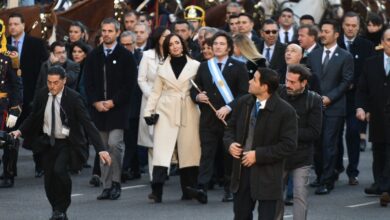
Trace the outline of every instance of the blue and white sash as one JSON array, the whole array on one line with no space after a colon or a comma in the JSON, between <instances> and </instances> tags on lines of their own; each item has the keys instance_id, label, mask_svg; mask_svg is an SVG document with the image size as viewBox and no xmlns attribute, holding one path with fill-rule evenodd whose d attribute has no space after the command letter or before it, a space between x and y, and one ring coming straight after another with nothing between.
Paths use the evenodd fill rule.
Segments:
<instances>
[{"instance_id":1,"label":"blue and white sash","mask_svg":"<svg viewBox=\"0 0 390 220\"><path fill-rule=\"evenodd\" d=\"M234 100L234 98L231 91L222 74L221 70L217 65L215 59L211 59L206 62L208 62L208 66L214 82L216 85L225 102L225 104L229 104L230 102Z\"/></svg>"}]
</instances>

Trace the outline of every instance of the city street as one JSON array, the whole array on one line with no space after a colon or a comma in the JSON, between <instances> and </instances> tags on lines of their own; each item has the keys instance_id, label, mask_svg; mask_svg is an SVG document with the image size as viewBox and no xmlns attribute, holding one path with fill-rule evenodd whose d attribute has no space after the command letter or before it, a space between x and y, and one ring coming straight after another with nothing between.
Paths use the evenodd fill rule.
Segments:
<instances>
[{"instance_id":1,"label":"city street","mask_svg":"<svg viewBox=\"0 0 390 220\"><path fill-rule=\"evenodd\" d=\"M130 181L122 185L122 195L118 201L99 201L95 199L102 189L91 187L88 183L92 169L84 169L80 175L73 175L72 203L68 211L69 220L84 220L88 219L101 220L105 219L126 220L131 219L176 220L200 220L209 219L213 220L232 219L233 215L232 208L232 203L221 203L223 190L219 188L209 192L209 203L205 205L200 204L196 201L180 201L181 193L178 176L171 177L164 188L163 203L159 204L150 203L146 196L150 193L149 178L144 174L140 180ZM359 186L349 186L346 174L342 174L335 188L330 195L314 196L314 189L310 188L309 201L309 210L308 219L319 220L342 220L346 219L361 220L371 219L380 220L390 219L390 207L384 208L379 206L379 197L365 195L363 191L371 182L371 147L361 154ZM0 189L0 220L39 220L49 219L51 212L50 206L45 196L43 185L43 178L34 178L34 165L32 159L31 152L21 149L19 157L18 171L19 175L15 181L15 187L7 189ZM292 219L292 207L286 207L283 219ZM310 179L315 179L313 174Z\"/></svg>"}]
</instances>

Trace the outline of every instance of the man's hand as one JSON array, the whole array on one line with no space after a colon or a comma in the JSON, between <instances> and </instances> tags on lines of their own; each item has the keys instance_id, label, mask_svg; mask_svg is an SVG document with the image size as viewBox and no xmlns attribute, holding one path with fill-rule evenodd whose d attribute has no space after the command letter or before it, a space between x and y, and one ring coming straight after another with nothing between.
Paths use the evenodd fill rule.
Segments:
<instances>
[{"instance_id":1,"label":"man's hand","mask_svg":"<svg viewBox=\"0 0 390 220\"><path fill-rule=\"evenodd\" d=\"M209 100L208 96L207 96L205 91L201 92L203 93L199 93L196 97L196 100L199 102L203 103L208 104Z\"/></svg>"},{"instance_id":2,"label":"man's hand","mask_svg":"<svg viewBox=\"0 0 390 220\"><path fill-rule=\"evenodd\" d=\"M111 158L108 152L106 151L101 151L100 153L99 151L99 156L101 161L102 161L104 165L106 165L110 166L111 164Z\"/></svg>"},{"instance_id":3,"label":"man's hand","mask_svg":"<svg viewBox=\"0 0 390 220\"><path fill-rule=\"evenodd\" d=\"M241 145L238 143L234 142L230 145L229 149L229 153L235 158L240 159L240 158L242 151Z\"/></svg>"},{"instance_id":4,"label":"man's hand","mask_svg":"<svg viewBox=\"0 0 390 220\"><path fill-rule=\"evenodd\" d=\"M98 101L100 102L95 102L93 105L96 109L98 112L107 112L109 109L104 106L104 101Z\"/></svg>"},{"instance_id":5,"label":"man's hand","mask_svg":"<svg viewBox=\"0 0 390 220\"><path fill-rule=\"evenodd\" d=\"M17 130L10 132L10 136L11 134L15 139L21 136L22 135L20 130Z\"/></svg>"},{"instance_id":6,"label":"man's hand","mask_svg":"<svg viewBox=\"0 0 390 220\"><path fill-rule=\"evenodd\" d=\"M114 107L114 103L113 100L105 100L107 101L103 101L103 104L105 108L110 109Z\"/></svg>"},{"instance_id":7,"label":"man's hand","mask_svg":"<svg viewBox=\"0 0 390 220\"><path fill-rule=\"evenodd\" d=\"M7 119L6 123L6 127L11 128L13 128L16 124L18 117L14 116L15 115L10 114Z\"/></svg>"},{"instance_id":8,"label":"man's hand","mask_svg":"<svg viewBox=\"0 0 390 220\"><path fill-rule=\"evenodd\" d=\"M59 62L59 58L58 58L52 53L50 53L50 55L49 60L51 64L54 64Z\"/></svg>"},{"instance_id":9,"label":"man's hand","mask_svg":"<svg viewBox=\"0 0 390 220\"><path fill-rule=\"evenodd\" d=\"M242 159L242 163L245 167L249 167L253 165L254 163L255 165L256 159L256 153L253 149L252 151L244 152L243 155L244 155Z\"/></svg>"},{"instance_id":10,"label":"man's hand","mask_svg":"<svg viewBox=\"0 0 390 220\"><path fill-rule=\"evenodd\" d=\"M331 100L326 96L322 96L323 106L325 106L325 107L329 105L331 102Z\"/></svg>"},{"instance_id":11,"label":"man's hand","mask_svg":"<svg viewBox=\"0 0 390 220\"><path fill-rule=\"evenodd\" d=\"M357 110L356 108L356 117L358 120L365 121L366 117L366 113L365 112L362 108L358 108Z\"/></svg>"},{"instance_id":12,"label":"man's hand","mask_svg":"<svg viewBox=\"0 0 390 220\"><path fill-rule=\"evenodd\" d=\"M230 113L231 110L228 107L224 106L222 107L218 110L216 111L216 115L219 119L224 120L226 116Z\"/></svg>"}]
</instances>

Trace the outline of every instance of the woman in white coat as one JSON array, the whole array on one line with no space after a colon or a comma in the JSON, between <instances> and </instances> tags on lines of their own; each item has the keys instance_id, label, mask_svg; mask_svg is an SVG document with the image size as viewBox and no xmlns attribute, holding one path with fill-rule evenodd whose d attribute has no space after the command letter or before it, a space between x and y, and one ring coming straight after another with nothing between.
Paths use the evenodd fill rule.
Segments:
<instances>
[{"instance_id":1,"label":"woman in white coat","mask_svg":"<svg viewBox=\"0 0 390 220\"><path fill-rule=\"evenodd\" d=\"M199 62L190 58L184 42L177 34L171 34L166 37L163 45L165 57L164 63L158 67L157 75L152 92L149 97L147 104L144 110L145 121L149 124L155 123L153 152L152 193L148 197L158 203L162 201L162 191L163 185L167 177L167 172L176 146L179 162L181 187L183 193L182 200L192 199L188 194L186 187L196 184L197 173L200 159L199 120L200 113L198 109L191 99L189 92L192 85L190 80L194 78L197 72ZM153 120L153 114L159 114L158 120Z\"/></svg>"},{"instance_id":2,"label":"woman in white coat","mask_svg":"<svg viewBox=\"0 0 390 220\"><path fill-rule=\"evenodd\" d=\"M163 47L163 43L166 36L170 34L170 30L165 27L159 27L154 30L151 39L151 49L143 52L142 58L140 62L138 76L138 83L141 90L143 94L142 98L140 114L140 118L143 118L143 112L148 99L152 91L153 87L154 81L157 75L157 69L158 65L163 63L164 58ZM152 176L153 144L153 133L154 127L146 124L144 120L139 120L138 145L148 148L148 163L150 180L152 180Z\"/></svg>"}]
</instances>

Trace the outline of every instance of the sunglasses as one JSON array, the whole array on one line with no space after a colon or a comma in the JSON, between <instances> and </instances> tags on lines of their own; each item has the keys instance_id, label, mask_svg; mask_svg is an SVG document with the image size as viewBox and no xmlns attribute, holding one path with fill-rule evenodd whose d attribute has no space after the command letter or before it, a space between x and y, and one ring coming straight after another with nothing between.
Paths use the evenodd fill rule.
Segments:
<instances>
[{"instance_id":1,"label":"sunglasses","mask_svg":"<svg viewBox=\"0 0 390 220\"><path fill-rule=\"evenodd\" d=\"M276 35L278 31L276 30L267 30L263 31L264 33L269 34L271 33L275 35L275 33Z\"/></svg>"}]
</instances>

